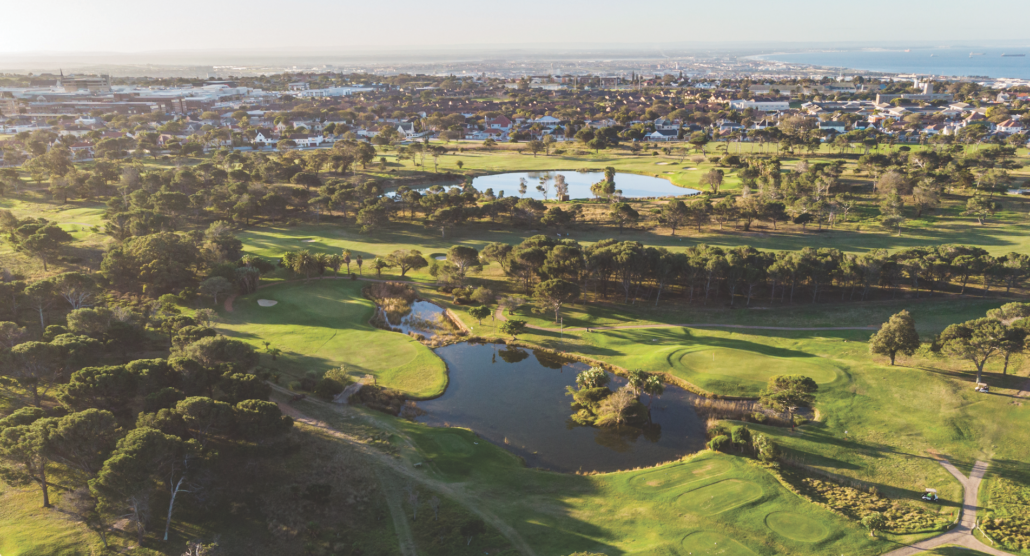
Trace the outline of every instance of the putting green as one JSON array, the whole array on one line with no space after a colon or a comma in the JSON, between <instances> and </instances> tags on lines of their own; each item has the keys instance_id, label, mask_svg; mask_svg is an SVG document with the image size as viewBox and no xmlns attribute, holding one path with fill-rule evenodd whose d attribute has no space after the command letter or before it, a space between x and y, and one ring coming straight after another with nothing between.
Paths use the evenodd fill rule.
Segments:
<instances>
[{"instance_id":1,"label":"putting green","mask_svg":"<svg viewBox=\"0 0 1030 556\"><path fill-rule=\"evenodd\" d=\"M724 512L761 498L763 494L762 488L757 484L749 481L734 479L728 479L687 492L676 499L678 505L691 512L710 515Z\"/></svg>"},{"instance_id":2,"label":"putting green","mask_svg":"<svg viewBox=\"0 0 1030 556\"><path fill-rule=\"evenodd\" d=\"M754 552L737 542L719 533L704 531L687 535L680 544L687 555L702 556L755 556Z\"/></svg>"},{"instance_id":3,"label":"putting green","mask_svg":"<svg viewBox=\"0 0 1030 556\"><path fill-rule=\"evenodd\" d=\"M717 476L722 474L729 470L731 466L728 460L721 459L695 461L668 466L633 477L629 482L634 488L649 490L664 490L685 485L701 480Z\"/></svg>"},{"instance_id":4,"label":"putting green","mask_svg":"<svg viewBox=\"0 0 1030 556\"><path fill-rule=\"evenodd\" d=\"M808 517L790 512L774 512L767 515L765 519L766 526L771 530L787 538L800 542L813 543L825 539L829 534L829 529L822 524Z\"/></svg>"},{"instance_id":5,"label":"putting green","mask_svg":"<svg viewBox=\"0 0 1030 556\"><path fill-rule=\"evenodd\" d=\"M450 455L457 456L469 456L473 454L473 446L457 434L449 433L443 434L433 438L442 451Z\"/></svg>"},{"instance_id":6,"label":"putting green","mask_svg":"<svg viewBox=\"0 0 1030 556\"><path fill-rule=\"evenodd\" d=\"M696 373L710 375L714 378L756 381L764 384L772 376L784 374L800 374L810 377L821 385L832 382L838 377L838 372L830 361L815 357L800 357L784 358L771 356L756 352L729 348L715 348L683 353L682 349L670 353L668 357L669 365L675 369L691 373Z\"/></svg>"},{"instance_id":7,"label":"putting green","mask_svg":"<svg viewBox=\"0 0 1030 556\"><path fill-rule=\"evenodd\" d=\"M375 376L379 385L404 391L415 396L433 396L442 392L446 384L446 368L442 361L428 348L406 335L377 329L368 324L374 310L373 304L362 296L361 290L365 283L360 281L328 279L278 284L235 299L233 312L223 312L219 329L227 335L237 337L250 343L262 352L266 341L284 353L275 361L266 358L261 364L297 374L304 374L310 371L323 372L334 367L344 366L348 374L358 377L368 374ZM258 299L277 302L271 307L258 306Z\"/></svg>"}]
</instances>

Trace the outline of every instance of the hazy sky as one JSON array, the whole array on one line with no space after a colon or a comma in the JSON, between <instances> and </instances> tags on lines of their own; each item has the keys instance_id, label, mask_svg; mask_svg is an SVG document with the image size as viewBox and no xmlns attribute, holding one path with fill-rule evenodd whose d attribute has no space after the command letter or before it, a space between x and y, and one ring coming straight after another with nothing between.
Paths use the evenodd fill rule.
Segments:
<instances>
[{"instance_id":1,"label":"hazy sky","mask_svg":"<svg viewBox=\"0 0 1030 556\"><path fill-rule=\"evenodd\" d=\"M1030 21L1030 2L1023 0L978 0L974 2L951 0L740 0L725 2L685 0L656 0L632 2L621 0L366 0L177 0L170 2L114 0L71 0L11 1L4 8L4 23L0 38L0 55L30 52L130 52L198 50L317 49L340 47L375 49L420 46L550 44L599 46L801 41L832 42L937 41L942 44L996 40L1022 40L1030 44L1025 22Z\"/></svg>"}]
</instances>

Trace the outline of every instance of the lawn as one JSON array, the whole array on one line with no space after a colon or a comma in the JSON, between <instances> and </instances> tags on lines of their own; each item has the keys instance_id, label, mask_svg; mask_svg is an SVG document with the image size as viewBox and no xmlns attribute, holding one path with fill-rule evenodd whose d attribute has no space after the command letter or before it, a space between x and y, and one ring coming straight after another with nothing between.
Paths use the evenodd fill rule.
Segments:
<instances>
[{"instance_id":1,"label":"lawn","mask_svg":"<svg viewBox=\"0 0 1030 556\"><path fill-rule=\"evenodd\" d=\"M77 556L90 554L90 546L95 543L99 546L99 538L94 534L89 532L82 524L55 510L46 510L41 507L41 495L38 487L15 488L0 482L0 553L4 556ZM51 492L52 500L56 503L60 503L60 495L55 488Z\"/></svg>"},{"instance_id":2,"label":"lawn","mask_svg":"<svg viewBox=\"0 0 1030 556\"><path fill-rule=\"evenodd\" d=\"M474 493L474 502L508 522L540 555L563 555L582 550L620 556L711 554L716 542L735 551L723 554L775 555L876 554L889 547L884 541L870 538L862 528L802 499L787 490L764 468L746 459L705 451L680 461L646 469L597 475L563 474L524 468L507 452L466 430L432 428L377 414L370 417L384 428L411 440L411 447L400 452L411 463L420 463L429 477L460 486L463 492ZM356 421L321 405L299 402L297 407L345 431Z\"/></svg>"},{"instance_id":3,"label":"lawn","mask_svg":"<svg viewBox=\"0 0 1030 556\"><path fill-rule=\"evenodd\" d=\"M399 390L416 397L430 397L441 394L446 385L446 367L427 347L407 336L374 328L368 324L375 306L360 293L365 282L329 279L274 285L235 300L233 313L219 307L221 322L217 325L224 334L247 341L263 352L265 341L284 352L276 361L264 354L262 364L294 376L315 373L318 377L328 369L344 365L348 374L358 378L368 373L375 376L379 385ZM257 303L258 299L275 300L277 305L264 308Z\"/></svg>"}]
</instances>

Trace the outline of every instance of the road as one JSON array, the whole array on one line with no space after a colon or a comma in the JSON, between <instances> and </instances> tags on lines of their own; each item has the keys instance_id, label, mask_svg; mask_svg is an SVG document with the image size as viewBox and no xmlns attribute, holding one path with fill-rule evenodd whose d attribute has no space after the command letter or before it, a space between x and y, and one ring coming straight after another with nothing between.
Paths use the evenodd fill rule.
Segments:
<instances>
[{"instance_id":1,"label":"road","mask_svg":"<svg viewBox=\"0 0 1030 556\"><path fill-rule=\"evenodd\" d=\"M938 462L962 484L964 492L963 501L958 525L945 533L886 553L880 556L907 556L921 554L945 545L955 545L978 551L987 554L999 556L1011 556L1011 554L984 544L973 536L972 532L976 524L976 516L978 505L978 490L989 463L982 461L976 461L969 477L964 476L956 467L946 460L942 459Z\"/></svg>"}]
</instances>

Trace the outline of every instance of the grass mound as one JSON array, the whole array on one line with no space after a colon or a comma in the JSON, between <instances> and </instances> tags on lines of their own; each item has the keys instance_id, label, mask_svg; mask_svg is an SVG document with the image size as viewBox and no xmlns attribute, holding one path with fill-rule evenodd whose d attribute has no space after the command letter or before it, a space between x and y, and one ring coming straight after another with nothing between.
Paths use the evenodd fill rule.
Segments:
<instances>
[{"instance_id":1,"label":"grass mound","mask_svg":"<svg viewBox=\"0 0 1030 556\"><path fill-rule=\"evenodd\" d=\"M801 542L812 543L820 541L827 537L830 530L822 524L806 516L789 512L774 512L767 515L765 521L767 528L787 538Z\"/></svg>"},{"instance_id":2,"label":"grass mound","mask_svg":"<svg viewBox=\"0 0 1030 556\"><path fill-rule=\"evenodd\" d=\"M360 294L364 282L345 280L316 280L308 282L285 283L262 289L256 294L236 298L233 312L223 314L223 323L220 327L225 334L247 341L260 349L265 341L284 352L276 361L266 360L262 364L293 374L303 374L313 370L321 372L344 365L348 374L358 377L368 374L375 376L379 386L398 390L413 396L426 397L440 394L446 386L446 366L432 351L406 335L376 329L368 323L374 312L374 304ZM270 311L258 305L258 298L277 301L276 310Z\"/></svg>"},{"instance_id":3,"label":"grass mound","mask_svg":"<svg viewBox=\"0 0 1030 556\"><path fill-rule=\"evenodd\" d=\"M762 497L763 491L759 485L753 482L739 479L728 479L690 491L677 498L677 504L684 508L689 508L693 511L709 514L718 514L746 504Z\"/></svg>"},{"instance_id":4,"label":"grass mound","mask_svg":"<svg viewBox=\"0 0 1030 556\"><path fill-rule=\"evenodd\" d=\"M667 354L666 358L674 373L700 385L717 383L731 385L718 389L723 392L727 387L745 390L761 390L772 376L783 374L800 374L811 377L819 384L826 384L836 380L838 373L830 361L815 357L778 357L757 352L739 349L718 347L696 351L674 350Z\"/></svg>"},{"instance_id":5,"label":"grass mound","mask_svg":"<svg viewBox=\"0 0 1030 556\"><path fill-rule=\"evenodd\" d=\"M681 545L686 554L700 556L755 556L754 552L733 540L719 533L703 531L687 535L683 540Z\"/></svg>"},{"instance_id":6,"label":"grass mound","mask_svg":"<svg viewBox=\"0 0 1030 556\"><path fill-rule=\"evenodd\" d=\"M703 459L661 468L638 475L630 479L630 484L639 489L659 491L686 485L701 480L721 475L727 472L731 467L729 461L722 459Z\"/></svg>"}]
</instances>

